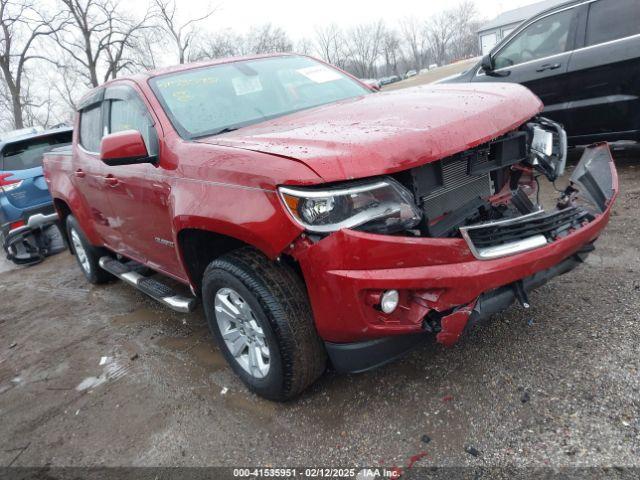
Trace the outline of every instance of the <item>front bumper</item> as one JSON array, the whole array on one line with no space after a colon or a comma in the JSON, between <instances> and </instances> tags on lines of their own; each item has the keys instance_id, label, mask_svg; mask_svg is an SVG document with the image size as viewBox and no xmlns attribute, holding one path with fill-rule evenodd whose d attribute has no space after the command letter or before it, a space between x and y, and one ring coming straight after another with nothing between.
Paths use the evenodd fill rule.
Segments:
<instances>
[{"instance_id":1,"label":"front bumper","mask_svg":"<svg viewBox=\"0 0 640 480\"><path fill-rule=\"evenodd\" d=\"M588 149L576 170L582 177L571 179L585 191L585 197L595 196L601 207L591 222L540 248L490 260L476 259L464 239L446 239L385 236L347 230L337 232L314 244L305 238L294 245L293 255L298 259L305 277L319 334L326 341L330 356L335 357L334 352L355 351L344 344L364 343L380 351L381 342L370 342L387 337L423 334L429 330L436 331L438 342L449 345L456 342L469 322L502 310L512 303L515 297L512 286L517 283L526 290L537 287L551 278L574 268L608 223L612 207L618 191L617 175L608 147L603 144ZM401 304L390 316L377 309L376 300L382 292L389 289L400 290ZM437 329L430 328L429 319L436 319L439 325ZM602 185L604 178L611 185ZM606 170L609 175L600 175Z\"/></svg>"}]
</instances>

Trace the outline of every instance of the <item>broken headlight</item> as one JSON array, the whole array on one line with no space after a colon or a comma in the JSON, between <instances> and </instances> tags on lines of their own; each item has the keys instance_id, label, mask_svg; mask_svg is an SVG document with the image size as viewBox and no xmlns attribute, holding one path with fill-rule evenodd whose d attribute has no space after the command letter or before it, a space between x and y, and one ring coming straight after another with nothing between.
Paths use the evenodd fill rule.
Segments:
<instances>
[{"instance_id":1,"label":"broken headlight","mask_svg":"<svg viewBox=\"0 0 640 480\"><path fill-rule=\"evenodd\" d=\"M384 178L370 183L349 183L330 188L315 188L279 187L279 193L289 212L295 220L308 231L316 233L328 233L344 229L355 229L378 233L394 233L414 227L421 220L421 213L415 204L412 194L398 182L390 178Z\"/></svg>"},{"instance_id":2,"label":"broken headlight","mask_svg":"<svg viewBox=\"0 0 640 480\"><path fill-rule=\"evenodd\" d=\"M527 130L529 134L530 142L530 150L529 161L534 167L545 175L550 181L554 181L559 177L563 175L565 169L567 156L567 136L565 131L561 125L546 118L538 117L536 121L527 124Z\"/></svg>"}]
</instances>

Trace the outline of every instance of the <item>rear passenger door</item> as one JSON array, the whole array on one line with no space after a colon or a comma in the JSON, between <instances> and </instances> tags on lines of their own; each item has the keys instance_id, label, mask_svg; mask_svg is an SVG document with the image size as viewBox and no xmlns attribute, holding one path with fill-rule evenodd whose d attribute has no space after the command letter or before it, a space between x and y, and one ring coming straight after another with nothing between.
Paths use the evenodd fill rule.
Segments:
<instances>
[{"instance_id":1,"label":"rear passenger door","mask_svg":"<svg viewBox=\"0 0 640 480\"><path fill-rule=\"evenodd\" d=\"M585 11L578 48L574 53L569 64L570 89L567 110L570 116L569 132L572 144L586 144L601 140L640 140L640 0L598 0L585 6Z\"/></svg>"},{"instance_id":2,"label":"rear passenger door","mask_svg":"<svg viewBox=\"0 0 640 480\"><path fill-rule=\"evenodd\" d=\"M76 190L80 192L87 218L80 218L81 224L88 221L105 244L112 247L118 243L119 239L118 226L112 213L106 176L107 166L100 160L100 142L104 135L103 100L104 90L98 90L94 96L79 109L79 122L78 141L74 144L72 182Z\"/></svg>"},{"instance_id":3,"label":"rear passenger door","mask_svg":"<svg viewBox=\"0 0 640 480\"><path fill-rule=\"evenodd\" d=\"M578 20L576 7L569 7L538 16L528 23L505 44L498 47L491 55L495 68L491 75L478 70L472 81L491 82L508 82L519 83L527 87L541 99L545 105L545 112L549 112L548 116L562 123L566 121L565 113L558 106L566 100L568 82L566 77L571 51L574 47Z\"/></svg>"}]
</instances>

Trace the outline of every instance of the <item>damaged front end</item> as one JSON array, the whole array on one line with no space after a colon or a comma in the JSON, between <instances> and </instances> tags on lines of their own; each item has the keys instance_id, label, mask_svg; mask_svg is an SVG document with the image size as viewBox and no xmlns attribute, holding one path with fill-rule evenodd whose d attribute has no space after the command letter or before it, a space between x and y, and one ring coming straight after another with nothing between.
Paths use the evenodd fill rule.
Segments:
<instances>
[{"instance_id":1,"label":"damaged front end","mask_svg":"<svg viewBox=\"0 0 640 480\"><path fill-rule=\"evenodd\" d=\"M560 125L538 117L514 131L492 141L444 159L377 179L317 188L280 188L281 198L294 219L307 231L286 253L297 259L305 276L319 332L338 371L362 371L392 360L431 333L442 344L453 345L469 327L516 302L528 309L528 293L554 277L566 273L584 261L607 222L618 190L616 171L607 143L589 146L552 208L545 208L540 201L540 181L549 181L554 187L566 168L566 136ZM395 307L384 304L385 298L397 299Z\"/></svg>"}]
</instances>

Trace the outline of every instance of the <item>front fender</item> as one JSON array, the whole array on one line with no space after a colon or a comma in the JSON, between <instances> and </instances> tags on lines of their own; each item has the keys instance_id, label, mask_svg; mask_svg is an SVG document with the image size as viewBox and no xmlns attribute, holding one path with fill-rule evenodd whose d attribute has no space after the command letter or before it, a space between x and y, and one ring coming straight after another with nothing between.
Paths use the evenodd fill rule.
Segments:
<instances>
[{"instance_id":1,"label":"front fender","mask_svg":"<svg viewBox=\"0 0 640 480\"><path fill-rule=\"evenodd\" d=\"M174 191L173 197L174 211L174 241L178 244L178 232L187 228L210 231L237 239L260 250L273 260L302 233L303 229L294 222L285 211L275 190L203 181L182 180Z\"/></svg>"}]
</instances>

